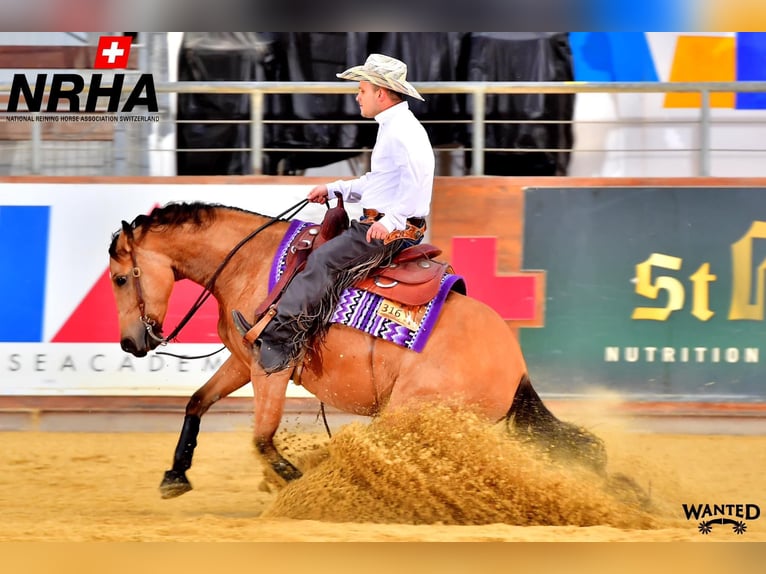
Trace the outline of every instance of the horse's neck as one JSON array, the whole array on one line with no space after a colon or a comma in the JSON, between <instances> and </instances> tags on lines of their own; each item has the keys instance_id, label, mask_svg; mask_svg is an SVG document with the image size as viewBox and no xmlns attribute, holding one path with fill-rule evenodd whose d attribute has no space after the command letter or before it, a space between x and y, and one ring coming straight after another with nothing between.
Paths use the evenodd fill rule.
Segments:
<instances>
[{"instance_id":1,"label":"horse's neck","mask_svg":"<svg viewBox=\"0 0 766 574\"><path fill-rule=\"evenodd\" d=\"M232 211L217 219L205 228L186 226L177 233L174 241L165 243L165 252L171 259L178 278L184 278L204 286L218 273L218 277L240 273L245 265L249 276L257 280L265 279L268 275L276 235L285 231L279 229L285 224L277 224L261 232L238 248L235 256L233 252L244 238L269 220L265 217L243 212Z\"/></svg>"}]
</instances>

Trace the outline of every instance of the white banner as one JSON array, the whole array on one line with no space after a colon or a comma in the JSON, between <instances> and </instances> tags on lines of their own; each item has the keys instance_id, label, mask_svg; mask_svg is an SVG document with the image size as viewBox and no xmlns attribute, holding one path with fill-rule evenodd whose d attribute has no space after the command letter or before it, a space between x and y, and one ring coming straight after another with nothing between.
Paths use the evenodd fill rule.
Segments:
<instances>
[{"instance_id":1,"label":"white banner","mask_svg":"<svg viewBox=\"0 0 766 574\"><path fill-rule=\"evenodd\" d=\"M86 184L4 183L0 191L0 393L20 395L123 395L188 395L202 385L229 354L226 350L204 359L183 359L155 354L140 359L122 352L116 332L110 341L90 328L101 313L116 313L110 289L107 295L108 249L113 233L119 229L122 220L132 221L136 216L149 213L154 207L177 201L215 203L244 208L270 217L281 213L305 198L312 185L192 184ZM218 338L197 342L172 343L156 350L186 356L204 355L223 347ZM320 221L327 208L312 203L295 216L301 220ZM306 396L302 389L290 386L289 396ZM350 216L358 216L358 206L349 206ZM238 394L252 394L249 386ZM176 325L165 325L168 332Z\"/></svg>"}]
</instances>

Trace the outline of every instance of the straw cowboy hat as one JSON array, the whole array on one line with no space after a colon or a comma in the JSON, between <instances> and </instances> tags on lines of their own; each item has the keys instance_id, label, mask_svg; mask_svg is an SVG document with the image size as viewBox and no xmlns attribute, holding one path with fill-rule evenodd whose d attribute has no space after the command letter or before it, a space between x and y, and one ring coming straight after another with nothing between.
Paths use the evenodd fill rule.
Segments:
<instances>
[{"instance_id":1,"label":"straw cowboy hat","mask_svg":"<svg viewBox=\"0 0 766 574\"><path fill-rule=\"evenodd\" d=\"M406 81L407 67L405 63L397 59L381 54L371 54L363 65L352 67L341 73L335 75L339 78L354 81L367 81L375 85L389 89L399 93L408 95L423 101L424 99L411 84Z\"/></svg>"}]
</instances>

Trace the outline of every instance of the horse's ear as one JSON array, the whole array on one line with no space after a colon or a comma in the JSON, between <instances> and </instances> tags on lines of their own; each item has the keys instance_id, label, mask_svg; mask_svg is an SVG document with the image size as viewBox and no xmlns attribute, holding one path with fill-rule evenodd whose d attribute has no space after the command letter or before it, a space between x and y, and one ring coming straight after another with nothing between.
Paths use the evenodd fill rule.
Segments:
<instances>
[{"instance_id":1,"label":"horse's ear","mask_svg":"<svg viewBox=\"0 0 766 574\"><path fill-rule=\"evenodd\" d=\"M126 241L126 248L129 252L131 250L133 241L133 229L131 225L127 222L123 220L122 222L122 231Z\"/></svg>"},{"instance_id":2,"label":"horse's ear","mask_svg":"<svg viewBox=\"0 0 766 574\"><path fill-rule=\"evenodd\" d=\"M123 219L121 223L122 225L122 230L125 235L129 238L132 238L132 229L130 224L124 220Z\"/></svg>"}]
</instances>

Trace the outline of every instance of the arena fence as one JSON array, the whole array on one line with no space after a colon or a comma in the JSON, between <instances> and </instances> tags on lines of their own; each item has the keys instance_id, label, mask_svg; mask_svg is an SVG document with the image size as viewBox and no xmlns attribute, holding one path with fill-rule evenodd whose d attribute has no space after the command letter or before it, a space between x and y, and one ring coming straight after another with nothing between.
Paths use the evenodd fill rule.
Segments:
<instances>
[{"instance_id":1,"label":"arena fence","mask_svg":"<svg viewBox=\"0 0 766 574\"><path fill-rule=\"evenodd\" d=\"M470 145L459 150L470 156L470 169L456 175L484 175L486 152L556 153L571 151L576 154L621 153L649 158L679 152L695 159L679 166L678 176L734 175L763 176L766 172L757 173L758 165L766 166L766 148L758 145L758 137L748 138L747 134L763 129L766 119L763 110L725 110L716 100L721 94L748 94L766 92L766 82L658 83L653 82L613 83L525 82L434 82L416 84L422 94L455 94L470 98L470 118L431 120L425 123L465 123L470 134ZM282 150L265 146L264 129L271 123L358 123L371 120L265 120L266 96L270 94L354 94L356 85L344 82L173 82L156 84L160 110L146 121L99 122L71 123L32 121L21 123L12 120L5 107L0 108L0 175L173 175L174 156L177 151L174 135L180 122L176 116L176 97L180 94L245 94L250 97L249 119L207 120L210 124L236 123L245 125L249 131L249 147L228 150L224 148L185 150L198 153L229 151L248 152L251 174L262 174L264 154ZM690 95L699 99L680 114L669 114L659 105L659 113L643 114L646 105L640 101L629 103L612 118L588 116L565 121L551 120L487 119L487 103L489 96L509 94L612 94L646 96ZM623 129L634 134L624 139L625 149L619 149L610 143L595 146L577 145L569 149L491 148L486 145L487 126L497 124L522 124L569 123L575 128L576 139L589 140L588 134L599 130ZM745 159L752 170L745 174L716 173L710 166L717 155ZM648 134L651 129L676 128L685 134L680 141L660 143L671 138ZM620 173L625 176L657 177L671 174L653 172L652 162L644 162L641 173ZM314 153L363 152L370 150L323 148L302 151ZM7 102L10 85L0 85L0 102ZM713 137L717 128L727 130L728 137ZM138 78L138 73L127 74L126 84ZM195 119L186 121L197 124L207 122Z\"/></svg>"}]
</instances>

